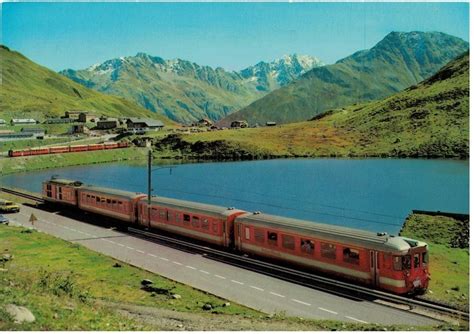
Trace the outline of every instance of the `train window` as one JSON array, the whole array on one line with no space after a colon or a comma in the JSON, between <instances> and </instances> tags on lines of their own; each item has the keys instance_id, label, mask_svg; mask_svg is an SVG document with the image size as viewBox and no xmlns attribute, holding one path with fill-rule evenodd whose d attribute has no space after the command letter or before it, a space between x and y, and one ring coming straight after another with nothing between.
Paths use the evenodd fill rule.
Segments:
<instances>
[{"instance_id":1,"label":"train window","mask_svg":"<svg viewBox=\"0 0 474 334\"><path fill-rule=\"evenodd\" d=\"M332 244L328 243L321 243L321 256L327 258L332 259L336 259L336 246Z\"/></svg>"},{"instance_id":2,"label":"train window","mask_svg":"<svg viewBox=\"0 0 474 334\"><path fill-rule=\"evenodd\" d=\"M191 220L191 219L190 215L186 214L183 214L183 220L185 225L188 225Z\"/></svg>"},{"instance_id":3,"label":"train window","mask_svg":"<svg viewBox=\"0 0 474 334\"><path fill-rule=\"evenodd\" d=\"M428 264L429 260L428 254L429 253L426 252L422 253L422 261L424 265Z\"/></svg>"},{"instance_id":4,"label":"train window","mask_svg":"<svg viewBox=\"0 0 474 334\"><path fill-rule=\"evenodd\" d=\"M168 221L172 220L172 214L168 211L166 211L166 220Z\"/></svg>"},{"instance_id":5,"label":"train window","mask_svg":"<svg viewBox=\"0 0 474 334\"><path fill-rule=\"evenodd\" d=\"M100 198L98 197L96 197L96 202L100 202Z\"/></svg>"},{"instance_id":6,"label":"train window","mask_svg":"<svg viewBox=\"0 0 474 334\"><path fill-rule=\"evenodd\" d=\"M343 261L349 263L355 264L359 264L359 251L354 249L348 248L344 248L343 251Z\"/></svg>"},{"instance_id":7,"label":"train window","mask_svg":"<svg viewBox=\"0 0 474 334\"><path fill-rule=\"evenodd\" d=\"M304 253L311 254L313 254L315 246L313 240L301 239L300 244L301 251Z\"/></svg>"},{"instance_id":8,"label":"train window","mask_svg":"<svg viewBox=\"0 0 474 334\"><path fill-rule=\"evenodd\" d=\"M393 269L396 271L400 271L402 270L402 266L401 257L399 256L394 256L393 259Z\"/></svg>"},{"instance_id":9,"label":"train window","mask_svg":"<svg viewBox=\"0 0 474 334\"><path fill-rule=\"evenodd\" d=\"M115 206L117 203L117 201L116 200L112 200L112 204Z\"/></svg>"},{"instance_id":10,"label":"train window","mask_svg":"<svg viewBox=\"0 0 474 334\"><path fill-rule=\"evenodd\" d=\"M264 234L263 230L254 228L254 237L256 242L263 243L264 241Z\"/></svg>"},{"instance_id":11,"label":"train window","mask_svg":"<svg viewBox=\"0 0 474 334\"><path fill-rule=\"evenodd\" d=\"M405 270L411 269L411 257L410 255L406 255L402 257L402 269Z\"/></svg>"},{"instance_id":12,"label":"train window","mask_svg":"<svg viewBox=\"0 0 474 334\"><path fill-rule=\"evenodd\" d=\"M118 205L122 206L120 205L124 204L120 201L118 201Z\"/></svg>"},{"instance_id":13,"label":"train window","mask_svg":"<svg viewBox=\"0 0 474 334\"><path fill-rule=\"evenodd\" d=\"M199 218L200 217L194 216L192 218L192 226L198 228L199 228L200 223Z\"/></svg>"},{"instance_id":14,"label":"train window","mask_svg":"<svg viewBox=\"0 0 474 334\"><path fill-rule=\"evenodd\" d=\"M249 227L245 227L245 239L248 240L250 239L250 231Z\"/></svg>"},{"instance_id":15,"label":"train window","mask_svg":"<svg viewBox=\"0 0 474 334\"><path fill-rule=\"evenodd\" d=\"M205 230L209 230L209 223L208 219L203 218L201 222L201 228Z\"/></svg>"},{"instance_id":16,"label":"train window","mask_svg":"<svg viewBox=\"0 0 474 334\"><path fill-rule=\"evenodd\" d=\"M414 267L415 269L419 267L420 265L420 254L414 254Z\"/></svg>"},{"instance_id":17,"label":"train window","mask_svg":"<svg viewBox=\"0 0 474 334\"><path fill-rule=\"evenodd\" d=\"M267 232L267 240L268 244L273 245L277 245L278 240L278 236L277 233L268 231L270 232Z\"/></svg>"},{"instance_id":18,"label":"train window","mask_svg":"<svg viewBox=\"0 0 474 334\"><path fill-rule=\"evenodd\" d=\"M105 198L101 198L101 202L104 203L106 202L106 199Z\"/></svg>"},{"instance_id":19,"label":"train window","mask_svg":"<svg viewBox=\"0 0 474 334\"><path fill-rule=\"evenodd\" d=\"M165 218L166 216L166 211L161 209L160 208L159 213L160 218Z\"/></svg>"},{"instance_id":20,"label":"train window","mask_svg":"<svg viewBox=\"0 0 474 334\"><path fill-rule=\"evenodd\" d=\"M293 236L283 235L282 234L283 248L289 249L292 250L296 249L295 248L295 240Z\"/></svg>"},{"instance_id":21,"label":"train window","mask_svg":"<svg viewBox=\"0 0 474 334\"><path fill-rule=\"evenodd\" d=\"M109 199L106 200L107 204L111 204L111 200Z\"/></svg>"}]
</instances>

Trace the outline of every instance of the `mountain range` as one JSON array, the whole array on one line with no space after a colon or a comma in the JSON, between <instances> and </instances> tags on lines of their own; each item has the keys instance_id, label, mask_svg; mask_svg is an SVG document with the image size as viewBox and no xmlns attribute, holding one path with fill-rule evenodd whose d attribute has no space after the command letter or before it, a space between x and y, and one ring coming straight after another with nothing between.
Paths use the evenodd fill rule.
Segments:
<instances>
[{"instance_id":1,"label":"mountain range","mask_svg":"<svg viewBox=\"0 0 474 334\"><path fill-rule=\"evenodd\" d=\"M262 62L240 71L225 71L222 67L214 68L207 66L202 66L186 60L178 59L168 60L139 52L136 56L124 57L109 60L101 64L94 65L84 70L77 70L67 69L59 73L89 88L108 94L120 96L137 103L151 111L164 115L173 120L183 123L191 123L203 118L218 120L235 111L242 108L273 90L282 87L314 67L323 65L321 61L314 57L293 54L268 63Z\"/></svg>"},{"instance_id":2,"label":"mountain range","mask_svg":"<svg viewBox=\"0 0 474 334\"><path fill-rule=\"evenodd\" d=\"M316 116L312 120L285 124L277 126L194 133L177 137L169 137L159 141L158 146L176 150L176 154L188 154L192 157L202 159L216 159L216 157L228 159L260 159L272 157L365 157L369 156L382 157L467 158L469 153L469 53L465 53L450 62L431 77L402 91L382 99L350 105L330 110Z\"/></svg>"},{"instance_id":3,"label":"mountain range","mask_svg":"<svg viewBox=\"0 0 474 334\"><path fill-rule=\"evenodd\" d=\"M357 52L331 65L317 67L307 72L289 84L270 93L246 107L226 117L220 124L227 125L233 120L246 120L252 125L256 123L263 124L268 121L273 121L279 123L290 123L309 119L327 110L365 101L380 99L400 91L425 79L432 75L451 60L467 50L470 45L462 39L439 32L392 32L370 49Z\"/></svg>"},{"instance_id":4,"label":"mountain range","mask_svg":"<svg viewBox=\"0 0 474 334\"><path fill-rule=\"evenodd\" d=\"M106 95L87 88L59 74L33 62L19 53L11 50L7 46L0 45L0 66L2 73L0 95L0 114L2 118L33 118L40 120L50 117L58 117L63 115L66 110L86 110L98 115L116 116L150 117L158 118L168 124L172 123L168 118L158 115L153 115L149 111L138 105L122 98Z\"/></svg>"}]
</instances>

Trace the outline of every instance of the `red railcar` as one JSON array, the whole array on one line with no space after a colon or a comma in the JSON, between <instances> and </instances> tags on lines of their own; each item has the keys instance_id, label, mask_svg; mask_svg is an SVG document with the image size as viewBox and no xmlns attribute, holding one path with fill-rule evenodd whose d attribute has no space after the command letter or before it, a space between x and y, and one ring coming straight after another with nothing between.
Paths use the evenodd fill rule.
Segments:
<instances>
[{"instance_id":1,"label":"red railcar","mask_svg":"<svg viewBox=\"0 0 474 334\"><path fill-rule=\"evenodd\" d=\"M77 191L83 184L79 181L75 181L64 179L56 179L52 178L52 179L43 183L43 199L48 202L52 202L77 206L78 202Z\"/></svg>"},{"instance_id":2,"label":"red railcar","mask_svg":"<svg viewBox=\"0 0 474 334\"><path fill-rule=\"evenodd\" d=\"M98 150L111 149L124 148L128 147L128 143L124 142L120 142L118 143L95 144L83 145L59 146L33 149L17 150L9 150L8 155L10 157L15 157L35 155L52 154L60 153L77 152L93 151Z\"/></svg>"},{"instance_id":3,"label":"red railcar","mask_svg":"<svg viewBox=\"0 0 474 334\"><path fill-rule=\"evenodd\" d=\"M233 234L234 230L233 226L233 222L236 216L246 213L245 211L205 204L162 197L153 197L151 201L151 206L148 211L148 203L146 198L141 199L138 204L138 220L139 224L148 227L165 230L177 234L225 247L233 245L234 238Z\"/></svg>"},{"instance_id":4,"label":"red railcar","mask_svg":"<svg viewBox=\"0 0 474 334\"><path fill-rule=\"evenodd\" d=\"M54 147L50 147L49 149L49 153L52 154L61 153L65 153L70 152L70 147L68 146L58 146Z\"/></svg>"},{"instance_id":5,"label":"red railcar","mask_svg":"<svg viewBox=\"0 0 474 334\"><path fill-rule=\"evenodd\" d=\"M91 186L83 186L78 191L78 207L84 210L97 213L124 221L132 223L136 222L136 210L137 202L142 198L147 196L144 194L107 188Z\"/></svg>"},{"instance_id":6,"label":"red railcar","mask_svg":"<svg viewBox=\"0 0 474 334\"><path fill-rule=\"evenodd\" d=\"M235 220L236 249L245 253L274 259L338 276L368 285L377 287L400 294L412 292L416 290L424 291L427 287L429 278L428 268L427 247L425 243L405 238L329 225L264 214L257 213L238 216Z\"/></svg>"},{"instance_id":7,"label":"red railcar","mask_svg":"<svg viewBox=\"0 0 474 334\"><path fill-rule=\"evenodd\" d=\"M118 148L118 143L105 143L104 146L105 149L113 149Z\"/></svg>"},{"instance_id":8,"label":"red railcar","mask_svg":"<svg viewBox=\"0 0 474 334\"><path fill-rule=\"evenodd\" d=\"M99 150L103 150L104 148L104 144L89 144L88 146L88 150L90 151Z\"/></svg>"},{"instance_id":9,"label":"red railcar","mask_svg":"<svg viewBox=\"0 0 474 334\"><path fill-rule=\"evenodd\" d=\"M70 152L79 152L88 151L88 146L86 145L72 145L74 146L70 146Z\"/></svg>"}]
</instances>

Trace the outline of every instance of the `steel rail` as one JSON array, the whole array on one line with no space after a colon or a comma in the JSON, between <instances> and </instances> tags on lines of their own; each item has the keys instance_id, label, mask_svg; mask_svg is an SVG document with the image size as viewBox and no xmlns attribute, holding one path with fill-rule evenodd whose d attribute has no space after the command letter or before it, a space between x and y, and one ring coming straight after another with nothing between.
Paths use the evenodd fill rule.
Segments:
<instances>
[{"instance_id":1,"label":"steel rail","mask_svg":"<svg viewBox=\"0 0 474 334\"><path fill-rule=\"evenodd\" d=\"M340 281L333 279L289 268L247 257L181 240L130 227L129 226L128 231L133 234L141 235L152 239L156 239L190 249L205 253L207 256L213 255L244 268L256 271L302 285L323 290L353 298L357 297L370 300L376 299L395 304L407 305L411 308L418 307L445 314L458 317L463 320L469 320L469 313L443 305L396 295L378 290L372 289L362 286Z\"/></svg>"},{"instance_id":2,"label":"steel rail","mask_svg":"<svg viewBox=\"0 0 474 334\"><path fill-rule=\"evenodd\" d=\"M44 202L43 198L33 195L24 193L24 192L19 191L4 187L0 187L0 191L14 195L28 199L36 201L42 203Z\"/></svg>"}]
</instances>

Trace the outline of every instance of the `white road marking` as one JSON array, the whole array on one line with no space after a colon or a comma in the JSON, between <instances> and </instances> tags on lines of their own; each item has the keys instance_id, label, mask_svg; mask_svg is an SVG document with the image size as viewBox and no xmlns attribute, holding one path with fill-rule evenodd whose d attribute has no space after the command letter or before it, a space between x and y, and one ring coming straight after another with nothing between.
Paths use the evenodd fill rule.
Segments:
<instances>
[{"instance_id":1,"label":"white road marking","mask_svg":"<svg viewBox=\"0 0 474 334\"><path fill-rule=\"evenodd\" d=\"M193 270L196 270L196 268L191 266L186 265L188 266L185 267Z\"/></svg>"},{"instance_id":2,"label":"white road marking","mask_svg":"<svg viewBox=\"0 0 474 334\"><path fill-rule=\"evenodd\" d=\"M180 265L181 267L182 263L174 261L171 262L175 263L173 264Z\"/></svg>"},{"instance_id":3,"label":"white road marking","mask_svg":"<svg viewBox=\"0 0 474 334\"><path fill-rule=\"evenodd\" d=\"M136 249L138 250L135 251L143 254L145 254L145 252L141 250Z\"/></svg>"},{"instance_id":4,"label":"white road marking","mask_svg":"<svg viewBox=\"0 0 474 334\"><path fill-rule=\"evenodd\" d=\"M293 301L297 303L302 304L307 306L311 306L311 304L305 302L295 299L290 299Z\"/></svg>"},{"instance_id":5,"label":"white road marking","mask_svg":"<svg viewBox=\"0 0 474 334\"><path fill-rule=\"evenodd\" d=\"M161 257L159 258L164 261L169 261L169 259Z\"/></svg>"},{"instance_id":6,"label":"white road marking","mask_svg":"<svg viewBox=\"0 0 474 334\"><path fill-rule=\"evenodd\" d=\"M338 313L334 311L319 307L317 308L323 311L337 315Z\"/></svg>"},{"instance_id":7,"label":"white road marking","mask_svg":"<svg viewBox=\"0 0 474 334\"><path fill-rule=\"evenodd\" d=\"M123 244L119 243L117 243L118 246L125 247Z\"/></svg>"},{"instance_id":8,"label":"white road marking","mask_svg":"<svg viewBox=\"0 0 474 334\"><path fill-rule=\"evenodd\" d=\"M344 316L347 318L361 323L368 324L368 322L352 317L348 316Z\"/></svg>"},{"instance_id":9,"label":"white road marking","mask_svg":"<svg viewBox=\"0 0 474 334\"><path fill-rule=\"evenodd\" d=\"M151 256L156 258L157 256L153 254L148 253L148 254L146 255Z\"/></svg>"},{"instance_id":10,"label":"white road marking","mask_svg":"<svg viewBox=\"0 0 474 334\"><path fill-rule=\"evenodd\" d=\"M133 250L134 250L134 248L127 246L128 249Z\"/></svg>"},{"instance_id":11,"label":"white road marking","mask_svg":"<svg viewBox=\"0 0 474 334\"><path fill-rule=\"evenodd\" d=\"M244 283L239 281L233 280L230 281L232 282L240 285L244 285Z\"/></svg>"},{"instance_id":12,"label":"white road marking","mask_svg":"<svg viewBox=\"0 0 474 334\"><path fill-rule=\"evenodd\" d=\"M198 270L202 273L207 274L209 275L210 273L206 271L202 270Z\"/></svg>"},{"instance_id":13,"label":"white road marking","mask_svg":"<svg viewBox=\"0 0 474 334\"><path fill-rule=\"evenodd\" d=\"M72 228L70 228L71 231L78 232L78 231Z\"/></svg>"},{"instance_id":14,"label":"white road marking","mask_svg":"<svg viewBox=\"0 0 474 334\"><path fill-rule=\"evenodd\" d=\"M270 294L283 298L285 298L285 296L274 292L270 292Z\"/></svg>"},{"instance_id":15,"label":"white road marking","mask_svg":"<svg viewBox=\"0 0 474 334\"><path fill-rule=\"evenodd\" d=\"M252 288L260 291L264 291L265 290L259 287L253 286L249 286Z\"/></svg>"},{"instance_id":16,"label":"white road marking","mask_svg":"<svg viewBox=\"0 0 474 334\"><path fill-rule=\"evenodd\" d=\"M227 278L219 275L213 275L216 277L221 279L225 279Z\"/></svg>"}]
</instances>

